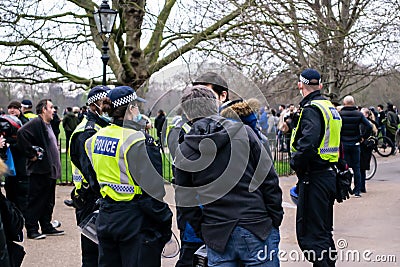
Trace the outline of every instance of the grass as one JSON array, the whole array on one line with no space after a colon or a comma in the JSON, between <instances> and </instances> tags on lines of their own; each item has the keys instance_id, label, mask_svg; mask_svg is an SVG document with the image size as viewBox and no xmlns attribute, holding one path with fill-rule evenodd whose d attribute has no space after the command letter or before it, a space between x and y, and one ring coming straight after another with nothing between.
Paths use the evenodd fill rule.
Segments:
<instances>
[{"instance_id":1,"label":"grass","mask_svg":"<svg viewBox=\"0 0 400 267\"><path fill-rule=\"evenodd\" d=\"M286 176L290 174L291 172L290 164L288 162L284 161L275 161L274 164L275 169L279 177L280 176Z\"/></svg>"}]
</instances>

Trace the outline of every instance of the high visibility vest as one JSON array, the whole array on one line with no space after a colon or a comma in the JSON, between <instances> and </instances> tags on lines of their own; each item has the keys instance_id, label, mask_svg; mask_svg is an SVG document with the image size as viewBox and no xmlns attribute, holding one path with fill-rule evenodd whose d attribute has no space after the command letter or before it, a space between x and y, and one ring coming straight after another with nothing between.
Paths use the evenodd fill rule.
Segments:
<instances>
[{"instance_id":1,"label":"high visibility vest","mask_svg":"<svg viewBox=\"0 0 400 267\"><path fill-rule=\"evenodd\" d=\"M24 116L30 120L31 120L37 117L38 115L33 113L29 111L29 112L23 114Z\"/></svg>"},{"instance_id":2,"label":"high visibility vest","mask_svg":"<svg viewBox=\"0 0 400 267\"><path fill-rule=\"evenodd\" d=\"M140 131L136 131L132 129L123 128L113 124L101 129L94 135L86 141L85 146L86 152L96 173L97 179L101 188L100 191L103 197L107 196L116 201L131 201L136 194L142 194L140 187L136 185L130 173L127 158L127 153L132 146L138 142L145 141L145 135Z\"/></svg>"},{"instance_id":3,"label":"high visibility vest","mask_svg":"<svg viewBox=\"0 0 400 267\"><path fill-rule=\"evenodd\" d=\"M75 186L75 194L77 194L77 190L81 188L82 186L82 182L88 183L87 182L79 169L74 165L72 161L71 160L71 165L73 182ZM72 134L70 140L73 140L74 135L78 133L80 133L84 131L86 127L87 121L86 116L82 121L76 128ZM100 128L101 130L101 126L95 124L94 129L97 132ZM68 153L69 154L70 152L70 148L69 146ZM68 145L71 146L71 143Z\"/></svg>"},{"instance_id":4,"label":"high visibility vest","mask_svg":"<svg viewBox=\"0 0 400 267\"><path fill-rule=\"evenodd\" d=\"M336 109L329 100L312 100L310 105L317 107L321 112L323 116L325 127L325 133L321 142L318 148L318 153L321 158L330 162L337 162L339 157L340 134L342 123L341 117ZM304 108L300 113L300 117L297 124L296 128L292 132L290 146L292 152L296 152L296 148L294 147L294 143L296 139L296 134L301 122L303 112Z\"/></svg>"}]
</instances>

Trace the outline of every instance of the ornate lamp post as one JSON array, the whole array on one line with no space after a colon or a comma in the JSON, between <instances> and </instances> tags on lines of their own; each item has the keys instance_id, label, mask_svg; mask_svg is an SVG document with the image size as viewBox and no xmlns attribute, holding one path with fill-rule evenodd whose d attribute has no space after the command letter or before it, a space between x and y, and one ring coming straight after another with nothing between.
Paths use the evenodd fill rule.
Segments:
<instances>
[{"instance_id":1,"label":"ornate lamp post","mask_svg":"<svg viewBox=\"0 0 400 267\"><path fill-rule=\"evenodd\" d=\"M103 40L103 44L102 48L103 52L101 58L103 62L103 78L102 85L106 85L106 67L109 59L108 50L109 50L108 43L112 30L114 26L117 15L117 11L110 9L110 7L107 0L103 0L102 3L97 11L93 13L97 28L102 40Z\"/></svg>"}]
</instances>

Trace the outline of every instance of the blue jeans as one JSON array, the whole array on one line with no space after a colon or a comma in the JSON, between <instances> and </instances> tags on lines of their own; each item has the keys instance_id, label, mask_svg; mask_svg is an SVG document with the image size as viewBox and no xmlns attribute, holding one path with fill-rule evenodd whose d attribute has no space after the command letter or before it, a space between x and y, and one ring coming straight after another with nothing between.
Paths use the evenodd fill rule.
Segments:
<instances>
[{"instance_id":1,"label":"blue jeans","mask_svg":"<svg viewBox=\"0 0 400 267\"><path fill-rule=\"evenodd\" d=\"M207 247L208 267L239 267L239 260L245 266L270 267L279 267L280 265L278 256L280 239L280 235L279 230L273 227L272 228L270 233L266 240L261 240L245 228L238 226L237 225L232 232L224 252L220 253L212 249Z\"/></svg>"},{"instance_id":2,"label":"blue jeans","mask_svg":"<svg viewBox=\"0 0 400 267\"><path fill-rule=\"evenodd\" d=\"M350 144L343 143L344 153L344 158L348 165L353 169L354 177L354 194L360 194L361 188L361 183L360 162L360 145Z\"/></svg>"}]
</instances>

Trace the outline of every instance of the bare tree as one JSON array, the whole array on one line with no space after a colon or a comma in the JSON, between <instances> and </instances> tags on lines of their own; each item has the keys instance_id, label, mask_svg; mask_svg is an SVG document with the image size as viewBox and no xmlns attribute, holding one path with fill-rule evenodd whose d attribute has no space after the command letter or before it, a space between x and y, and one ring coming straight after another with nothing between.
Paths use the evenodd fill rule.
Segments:
<instances>
[{"instance_id":1,"label":"bare tree","mask_svg":"<svg viewBox=\"0 0 400 267\"><path fill-rule=\"evenodd\" d=\"M242 49L231 56L236 59L241 54L245 54L247 58L247 65L237 65L241 67L250 67L253 76L265 85L264 91L266 96L273 94L289 92L288 96L298 93L294 90L300 71L308 66L318 69L322 74L327 96L334 100L339 100L343 94L356 93L364 89L379 77L392 73L393 69L398 69L400 61L394 55L399 54L399 31L400 27L399 6L399 1L373 0L292 0L284 1L273 0L269 1L258 1L258 10L254 10L250 17L242 18L247 22L245 26L241 28L242 34L235 39L237 46ZM253 37L249 38L247 32L252 32ZM231 61L233 65L238 61Z\"/></svg>"},{"instance_id":2,"label":"bare tree","mask_svg":"<svg viewBox=\"0 0 400 267\"><path fill-rule=\"evenodd\" d=\"M119 21L113 30L113 35L109 42L109 53L108 72L112 72L107 84L127 84L137 88L154 73L191 51L202 51L207 44L224 42L229 45L230 33L244 23L236 18L255 5L254 0L233 1L229 0L186 1L172 0L147 1L143 0L112 0L112 8L118 10ZM70 0L54 1L23 0L19 1L10 1L5 5L0 5L2 33L0 33L0 45L6 53L0 59L0 66L19 69L21 75L0 76L0 82L13 82L29 84L71 82L88 87L101 83L101 75L93 74L89 77L83 73L84 67L101 66L100 54L103 43L96 29L93 14L98 4L88 0ZM37 73L46 73L42 78L38 78Z\"/></svg>"}]
</instances>

